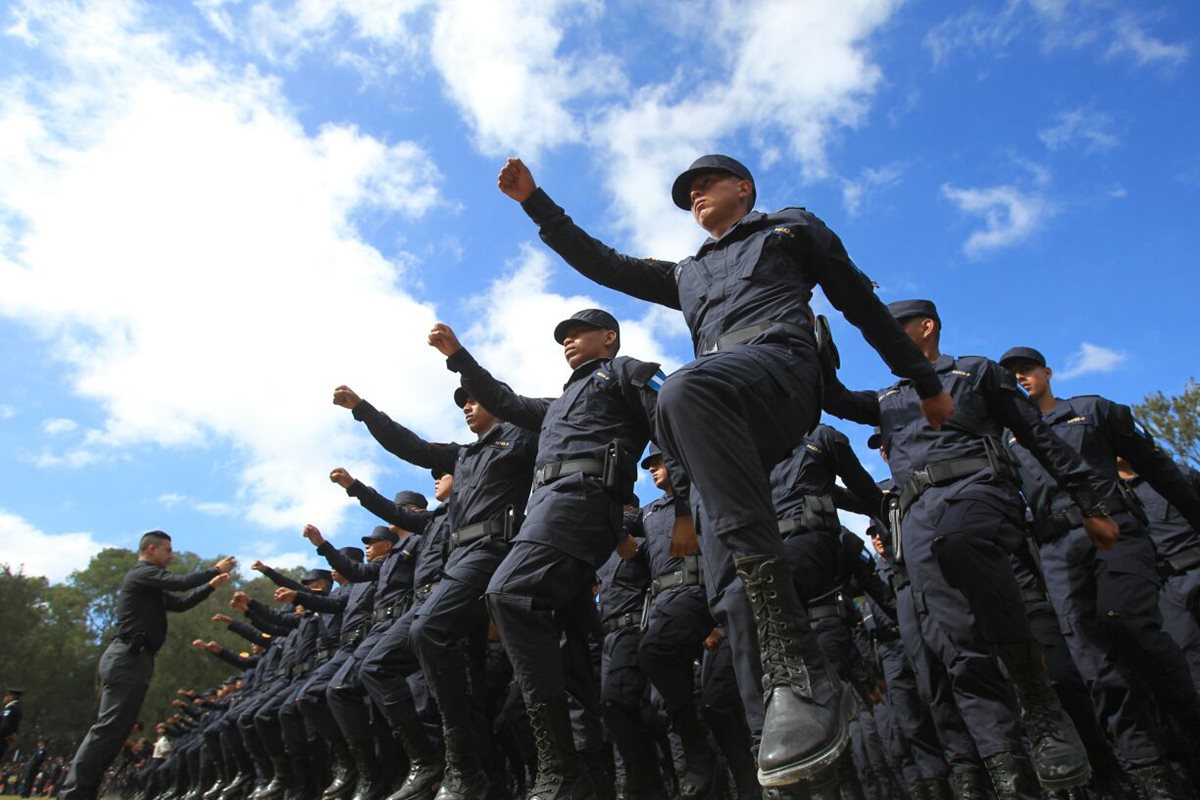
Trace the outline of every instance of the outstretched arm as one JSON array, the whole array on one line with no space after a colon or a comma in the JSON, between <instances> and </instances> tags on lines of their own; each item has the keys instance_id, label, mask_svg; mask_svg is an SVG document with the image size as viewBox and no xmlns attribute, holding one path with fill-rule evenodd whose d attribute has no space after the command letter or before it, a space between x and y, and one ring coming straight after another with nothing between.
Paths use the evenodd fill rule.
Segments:
<instances>
[{"instance_id":1,"label":"outstretched arm","mask_svg":"<svg viewBox=\"0 0 1200 800\"><path fill-rule=\"evenodd\" d=\"M676 309L681 308L674 274L675 264L667 261L635 258L621 254L586 233L536 185L528 168L519 159L509 158L497 179L502 192L521 203L523 209L538 227L542 240L562 257L568 264L586 277L600 284L638 298Z\"/></svg>"},{"instance_id":2,"label":"outstretched arm","mask_svg":"<svg viewBox=\"0 0 1200 800\"><path fill-rule=\"evenodd\" d=\"M459 445L452 443L432 443L425 440L409 429L394 421L367 401L362 399L349 387L342 385L335 389L333 397L334 404L350 409L355 419L363 422L374 437L384 448L401 459L418 466L437 469L444 472L451 471L457 458Z\"/></svg>"},{"instance_id":3,"label":"outstretched arm","mask_svg":"<svg viewBox=\"0 0 1200 800\"><path fill-rule=\"evenodd\" d=\"M539 431L551 400L543 398L531 398L518 395L491 375L488 371L478 364L468 351L463 347L450 327L442 323L437 323L429 334L429 344L447 357L447 368L463 376L470 392L487 410L500 419L531 431Z\"/></svg>"}]
</instances>

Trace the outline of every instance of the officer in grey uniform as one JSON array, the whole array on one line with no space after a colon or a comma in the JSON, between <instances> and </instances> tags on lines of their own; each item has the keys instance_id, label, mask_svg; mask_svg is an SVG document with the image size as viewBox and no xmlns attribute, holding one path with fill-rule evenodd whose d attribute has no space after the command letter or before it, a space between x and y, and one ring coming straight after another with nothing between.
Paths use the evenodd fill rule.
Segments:
<instances>
[{"instance_id":1,"label":"officer in grey uniform","mask_svg":"<svg viewBox=\"0 0 1200 800\"><path fill-rule=\"evenodd\" d=\"M165 640L167 628L166 612L186 611L206 599L216 587L229 581L228 574L237 562L231 557L223 558L212 568L185 575L172 574L165 569L174 556L169 534L155 530L143 535L139 543L137 564L124 576L117 600L117 633L100 658L99 673L102 689L97 720L90 729L76 752L60 795L64 800L95 800L105 770L119 752L136 719L152 676L154 656Z\"/></svg>"},{"instance_id":2,"label":"officer in grey uniform","mask_svg":"<svg viewBox=\"0 0 1200 800\"><path fill-rule=\"evenodd\" d=\"M825 408L838 416L879 427L893 477L900 490L897 557L904 562L916 598L924 605L943 640L933 644L951 677L960 710L1001 797L1034 797L1042 793L1037 781L1052 791L1084 784L1091 773L1085 752L1049 681L1040 647L1033 637L1008 555L1024 545L1024 516L1016 467L1006 455L1001 439L1007 426L1086 509L1088 534L1101 548L1114 546L1118 529L1092 490L1087 465L1041 421L1036 407L1020 392L1010 372L983 357L950 357L940 352L941 322L935 305L926 299L894 302L888 308L927 357L944 389L954 398L955 413L939 431L930 427L917 409L915 388L907 379L881 391L849 392L830 368L825 377ZM1020 720L1033 746L1034 769L1027 763L1013 689L1020 704ZM995 655L1002 658L1010 678L1002 676Z\"/></svg>"},{"instance_id":3,"label":"officer in grey uniform","mask_svg":"<svg viewBox=\"0 0 1200 800\"><path fill-rule=\"evenodd\" d=\"M938 426L952 408L934 373L875 296L870 280L853 265L840 240L814 215L794 207L770 215L752 211L756 189L747 167L726 155L703 156L675 180L671 197L711 235L695 256L676 263L623 256L585 233L540 189L520 160L510 159L498 178L501 190L518 202L538 227L542 239L580 273L606 286L683 312L693 338L696 360L674 373L665 385L658 411L665 452L678 460L695 484L704 515L699 526L679 526L681 539L698 527L703 538L719 537L734 557L756 620L764 680L765 714L759 751L760 782L769 786L788 785L826 770L845 748L854 701L835 676L830 676L789 576L771 498L769 472L818 421L820 381L810 299L815 286L856 325L897 374L910 378L917 389L919 405Z\"/></svg>"},{"instance_id":4,"label":"officer in grey uniform","mask_svg":"<svg viewBox=\"0 0 1200 800\"><path fill-rule=\"evenodd\" d=\"M1089 465L1093 493L1120 524L1120 537L1112 551L1097 553L1090 548L1084 525L1086 514L1021 443L1010 438L1008 445L1020 466L1023 491L1031 509L1049 596L1061 622L1071 630L1065 639L1081 675L1091 688L1097 718L1106 725L1119 761L1150 798L1173 795L1163 740L1144 695L1149 688L1161 702L1162 710L1178 722L1188 739L1193 758L1200 756L1200 702L1180 647L1163 632L1158 604L1159 584L1154 546L1147 532L1140 504L1123 489L1115 459L1124 456L1139 473L1174 504L1191 524L1200 526L1200 500L1177 467L1136 423L1130 408L1090 394L1064 399L1054 397L1044 356L1030 347L1011 348L1001 358L1040 409L1041 419Z\"/></svg>"}]
</instances>

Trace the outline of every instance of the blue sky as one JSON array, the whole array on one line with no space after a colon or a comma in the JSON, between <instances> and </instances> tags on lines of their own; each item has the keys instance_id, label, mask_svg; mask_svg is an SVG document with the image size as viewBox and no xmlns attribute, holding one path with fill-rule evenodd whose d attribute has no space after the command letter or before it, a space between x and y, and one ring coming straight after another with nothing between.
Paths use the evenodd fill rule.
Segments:
<instances>
[{"instance_id":1,"label":"blue sky","mask_svg":"<svg viewBox=\"0 0 1200 800\"><path fill-rule=\"evenodd\" d=\"M168 2L27 0L0 10L0 510L0 559L59 580L103 545L129 546L149 527L172 531L180 548L293 564L310 557L298 531L312 521L336 541L358 535L374 522L326 478L338 464L385 491L429 487L428 475L387 457L329 396L345 382L398 419L437 441L469 436L449 398L455 381L423 339L434 320L449 322L483 361L525 394L554 394L568 373L549 331L575 308L601 304L623 318L625 352L676 367L691 355L679 315L619 296L581 280L542 245L524 214L494 187L505 156L522 155L549 193L592 233L633 254L680 259L704 236L669 200L669 181L697 155L718 150L740 157L756 174L760 209L803 204L837 231L885 300L924 295L940 305L947 353L996 355L1015 343L1040 347L1056 369L1058 394L1096 393L1133 403L1152 390L1178 391L1197 368L1196 210L1200 209L1199 5L1096 0L747 2L278 0ZM843 321L834 319L848 385L871 388L892 382L881 362ZM855 426L844 425L877 475L884 473Z\"/></svg>"}]
</instances>

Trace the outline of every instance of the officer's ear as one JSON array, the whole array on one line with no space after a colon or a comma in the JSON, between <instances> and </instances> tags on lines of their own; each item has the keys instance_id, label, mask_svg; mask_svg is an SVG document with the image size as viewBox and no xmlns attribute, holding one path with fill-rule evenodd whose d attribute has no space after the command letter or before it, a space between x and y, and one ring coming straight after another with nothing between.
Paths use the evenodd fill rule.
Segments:
<instances>
[{"instance_id":1,"label":"officer's ear","mask_svg":"<svg viewBox=\"0 0 1200 800\"><path fill-rule=\"evenodd\" d=\"M619 349L618 335L616 331L610 330L606 330L604 336L604 346L615 353L617 349Z\"/></svg>"}]
</instances>

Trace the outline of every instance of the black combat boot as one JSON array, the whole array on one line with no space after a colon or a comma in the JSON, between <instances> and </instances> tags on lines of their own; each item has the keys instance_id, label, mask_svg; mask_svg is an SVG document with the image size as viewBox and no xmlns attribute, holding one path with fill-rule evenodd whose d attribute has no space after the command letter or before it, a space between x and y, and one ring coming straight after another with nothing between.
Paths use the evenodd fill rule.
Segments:
<instances>
[{"instance_id":1,"label":"black combat boot","mask_svg":"<svg viewBox=\"0 0 1200 800\"><path fill-rule=\"evenodd\" d=\"M254 787L249 796L249 800L260 800L263 793L274 779L274 769L270 759L266 756L252 755L255 768L256 780Z\"/></svg>"},{"instance_id":2,"label":"black combat boot","mask_svg":"<svg viewBox=\"0 0 1200 800\"><path fill-rule=\"evenodd\" d=\"M351 800L376 800L383 789L379 782L379 768L372 741L349 743L349 750L357 772L358 777Z\"/></svg>"},{"instance_id":3,"label":"black combat boot","mask_svg":"<svg viewBox=\"0 0 1200 800\"><path fill-rule=\"evenodd\" d=\"M1033 642L998 646L997 650L1012 680L1021 708L1021 721L1032 746L1033 762L1039 782L1050 791L1085 785L1092 774L1086 751L1073 725L1063 709L1050 681L1041 646Z\"/></svg>"},{"instance_id":4,"label":"black combat boot","mask_svg":"<svg viewBox=\"0 0 1200 800\"><path fill-rule=\"evenodd\" d=\"M242 800L253 783L253 775L252 770L247 770L239 765L230 779L223 787L219 796L219 800Z\"/></svg>"},{"instance_id":5,"label":"black combat boot","mask_svg":"<svg viewBox=\"0 0 1200 800\"><path fill-rule=\"evenodd\" d=\"M671 728L680 739L684 751L685 767L684 773L680 779L678 797L682 800L705 800L711 796L713 789L716 764L716 755L710 746L705 732L693 706L686 707L668 712Z\"/></svg>"},{"instance_id":6,"label":"black combat boot","mask_svg":"<svg viewBox=\"0 0 1200 800\"><path fill-rule=\"evenodd\" d=\"M989 800L990 794L987 775L984 771L974 769L966 771L953 773L951 779L954 800ZM931 795L931 800L941 800L945 795ZM943 781L936 781L939 785L944 786Z\"/></svg>"},{"instance_id":7,"label":"black combat boot","mask_svg":"<svg viewBox=\"0 0 1200 800\"><path fill-rule=\"evenodd\" d=\"M528 704L527 708L537 749L537 776L526 800L594 800L595 795L591 780L574 748L569 714L565 698L543 703Z\"/></svg>"},{"instance_id":8,"label":"black combat boot","mask_svg":"<svg viewBox=\"0 0 1200 800\"><path fill-rule=\"evenodd\" d=\"M387 800L426 800L433 795L442 778L444 765L438 751L419 718L414 716L392 731L394 737L400 741L408 761L408 772L397 791L388 796Z\"/></svg>"},{"instance_id":9,"label":"black combat boot","mask_svg":"<svg viewBox=\"0 0 1200 800\"><path fill-rule=\"evenodd\" d=\"M1024 756L1008 752L1003 752L990 757L984 760L994 791L996 800L1042 800L1042 791L1032 765Z\"/></svg>"},{"instance_id":10,"label":"black combat boot","mask_svg":"<svg viewBox=\"0 0 1200 800\"><path fill-rule=\"evenodd\" d=\"M856 702L837 677L831 674L814 635L807 629L805 611L796 594L790 570L780 557L755 556L736 559L735 563L754 612L764 674L765 718L759 752L759 781L765 786L786 785L812 776L833 765L849 741L848 720L855 712Z\"/></svg>"},{"instance_id":11,"label":"black combat boot","mask_svg":"<svg viewBox=\"0 0 1200 800\"><path fill-rule=\"evenodd\" d=\"M332 758L332 781L323 792L321 800L349 800L354 791L357 778L357 771L348 745L344 739L338 738L330 741L330 750Z\"/></svg>"},{"instance_id":12,"label":"black combat boot","mask_svg":"<svg viewBox=\"0 0 1200 800\"><path fill-rule=\"evenodd\" d=\"M446 761L444 775L435 800L469 800L486 797L489 787L489 780L473 751L474 745L472 733L469 729L445 729L444 734Z\"/></svg>"},{"instance_id":13,"label":"black combat boot","mask_svg":"<svg viewBox=\"0 0 1200 800\"><path fill-rule=\"evenodd\" d=\"M282 800L292 781L290 765L286 757L271 756L273 778L259 794L257 800Z\"/></svg>"},{"instance_id":14,"label":"black combat boot","mask_svg":"<svg viewBox=\"0 0 1200 800\"><path fill-rule=\"evenodd\" d=\"M290 771L292 779L283 800L311 800L313 790L311 776L311 766L308 757L293 754L289 759Z\"/></svg>"},{"instance_id":15,"label":"black combat boot","mask_svg":"<svg viewBox=\"0 0 1200 800\"><path fill-rule=\"evenodd\" d=\"M218 800L225 787L229 784L231 777L230 771L223 760L217 760L215 763L216 779L201 795L201 800Z\"/></svg>"},{"instance_id":16,"label":"black combat boot","mask_svg":"<svg viewBox=\"0 0 1200 800\"><path fill-rule=\"evenodd\" d=\"M1150 766L1137 768L1130 771L1138 800L1175 800L1181 796L1177 789L1169 768L1163 763Z\"/></svg>"}]
</instances>

